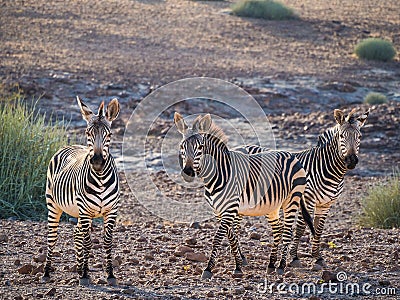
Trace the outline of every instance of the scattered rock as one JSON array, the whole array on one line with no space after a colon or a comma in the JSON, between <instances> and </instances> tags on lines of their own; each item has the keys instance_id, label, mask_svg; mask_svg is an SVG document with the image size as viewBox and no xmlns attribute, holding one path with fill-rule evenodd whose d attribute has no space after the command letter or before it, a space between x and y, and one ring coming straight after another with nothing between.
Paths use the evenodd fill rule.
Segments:
<instances>
[{"instance_id":1,"label":"scattered rock","mask_svg":"<svg viewBox=\"0 0 400 300\"><path fill-rule=\"evenodd\" d=\"M30 264L25 264L27 265L24 265L18 269L18 273L21 274L30 274L34 268L34 266Z\"/></svg>"},{"instance_id":2,"label":"scattered rock","mask_svg":"<svg viewBox=\"0 0 400 300\"><path fill-rule=\"evenodd\" d=\"M198 222L194 222L190 224L190 228L197 229L201 229L200 223Z\"/></svg>"},{"instance_id":3,"label":"scattered rock","mask_svg":"<svg viewBox=\"0 0 400 300\"><path fill-rule=\"evenodd\" d=\"M322 279L326 282L332 281L330 282L336 282L338 281L337 276L337 274L330 271L323 271L322 275Z\"/></svg>"},{"instance_id":4,"label":"scattered rock","mask_svg":"<svg viewBox=\"0 0 400 300\"><path fill-rule=\"evenodd\" d=\"M99 278L101 279L98 279L97 284L107 284L107 280L103 278Z\"/></svg>"},{"instance_id":5,"label":"scattered rock","mask_svg":"<svg viewBox=\"0 0 400 300\"><path fill-rule=\"evenodd\" d=\"M250 239L259 240L261 239L261 234L260 234L256 232L252 232L250 235Z\"/></svg>"},{"instance_id":6,"label":"scattered rock","mask_svg":"<svg viewBox=\"0 0 400 300\"><path fill-rule=\"evenodd\" d=\"M186 239L185 242L186 244L191 245L196 245L197 243L197 242L196 238L192 237L193 238Z\"/></svg>"},{"instance_id":7,"label":"scattered rock","mask_svg":"<svg viewBox=\"0 0 400 300\"><path fill-rule=\"evenodd\" d=\"M392 283L388 280L379 280L378 282L380 286L390 286L391 284Z\"/></svg>"},{"instance_id":8,"label":"scattered rock","mask_svg":"<svg viewBox=\"0 0 400 300\"><path fill-rule=\"evenodd\" d=\"M31 271L31 275L35 275L39 273L44 273L44 264L41 265L35 268Z\"/></svg>"},{"instance_id":9,"label":"scattered rock","mask_svg":"<svg viewBox=\"0 0 400 300\"><path fill-rule=\"evenodd\" d=\"M44 254L41 254L33 259L35 263L36 262L42 263L46 261L46 254L42 253Z\"/></svg>"},{"instance_id":10,"label":"scattered rock","mask_svg":"<svg viewBox=\"0 0 400 300\"><path fill-rule=\"evenodd\" d=\"M134 258L130 258L129 261L129 263L134 265L138 265L140 261L138 260L140 259Z\"/></svg>"},{"instance_id":11,"label":"scattered rock","mask_svg":"<svg viewBox=\"0 0 400 300\"><path fill-rule=\"evenodd\" d=\"M52 287L54 288L52 288L45 293L44 295L49 297L53 297L56 293L56 288Z\"/></svg>"},{"instance_id":12,"label":"scattered rock","mask_svg":"<svg viewBox=\"0 0 400 300\"><path fill-rule=\"evenodd\" d=\"M185 253L185 258L191 261L200 262L206 262L208 260L207 256L203 253L199 252L195 253L196 252L189 252Z\"/></svg>"},{"instance_id":13,"label":"scattered rock","mask_svg":"<svg viewBox=\"0 0 400 300\"><path fill-rule=\"evenodd\" d=\"M19 266L21 263L22 262L18 259L17 258L14 262L15 267L16 266Z\"/></svg>"},{"instance_id":14,"label":"scattered rock","mask_svg":"<svg viewBox=\"0 0 400 300\"><path fill-rule=\"evenodd\" d=\"M184 253L190 252L194 252L194 250L190 247L183 245L178 247L177 247L174 253L175 256L183 256L186 254Z\"/></svg>"},{"instance_id":15,"label":"scattered rock","mask_svg":"<svg viewBox=\"0 0 400 300\"><path fill-rule=\"evenodd\" d=\"M0 237L0 242L8 242L8 235L4 234L1 234Z\"/></svg>"}]
</instances>

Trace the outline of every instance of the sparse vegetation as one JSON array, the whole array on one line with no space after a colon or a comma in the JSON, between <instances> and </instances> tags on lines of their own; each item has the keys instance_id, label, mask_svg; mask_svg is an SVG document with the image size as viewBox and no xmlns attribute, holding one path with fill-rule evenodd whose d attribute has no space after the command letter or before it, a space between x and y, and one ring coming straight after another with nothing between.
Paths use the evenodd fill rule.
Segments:
<instances>
[{"instance_id":1,"label":"sparse vegetation","mask_svg":"<svg viewBox=\"0 0 400 300\"><path fill-rule=\"evenodd\" d=\"M364 99L364 103L372 105L387 103L387 97L381 93L371 92L372 93L368 93Z\"/></svg>"},{"instance_id":2,"label":"sparse vegetation","mask_svg":"<svg viewBox=\"0 0 400 300\"><path fill-rule=\"evenodd\" d=\"M387 61L391 61L395 57L396 51L392 43L388 41L382 39L376 38L369 38L360 42L355 48L355 53L359 58L369 60Z\"/></svg>"},{"instance_id":3,"label":"sparse vegetation","mask_svg":"<svg viewBox=\"0 0 400 300\"><path fill-rule=\"evenodd\" d=\"M45 199L44 195L45 191L46 173L48 164L53 154L62 146L67 145L67 138L64 126L53 124L46 124L44 116L37 113L24 102L20 93L6 99L2 98L0 101L0 142L0 218L15 217L19 219L29 219L34 220L43 219L47 214Z\"/></svg>"},{"instance_id":4,"label":"sparse vegetation","mask_svg":"<svg viewBox=\"0 0 400 300\"><path fill-rule=\"evenodd\" d=\"M295 19L298 17L292 9L287 7L283 4L279 2L270 0L241 0L232 6L232 13L235 15L245 17L260 18L268 20L286 20Z\"/></svg>"},{"instance_id":5,"label":"sparse vegetation","mask_svg":"<svg viewBox=\"0 0 400 300\"><path fill-rule=\"evenodd\" d=\"M360 218L361 225L369 227L386 228L400 228L400 174L398 170L386 182L370 189L368 194L363 203L363 214Z\"/></svg>"}]
</instances>

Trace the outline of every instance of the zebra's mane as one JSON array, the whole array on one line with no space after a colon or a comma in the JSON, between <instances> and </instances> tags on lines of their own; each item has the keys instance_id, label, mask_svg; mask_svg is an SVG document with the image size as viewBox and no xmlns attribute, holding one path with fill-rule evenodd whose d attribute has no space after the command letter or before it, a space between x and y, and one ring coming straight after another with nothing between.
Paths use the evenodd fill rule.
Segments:
<instances>
[{"instance_id":1,"label":"zebra's mane","mask_svg":"<svg viewBox=\"0 0 400 300\"><path fill-rule=\"evenodd\" d=\"M222 129L213 122L212 123L210 128L207 132L207 135L210 135L212 139L213 139L217 140L222 143L226 146L228 141L228 137L225 134Z\"/></svg>"},{"instance_id":2,"label":"zebra's mane","mask_svg":"<svg viewBox=\"0 0 400 300\"><path fill-rule=\"evenodd\" d=\"M329 142L330 142L337 132L338 132L339 128L338 126L335 126L328 129L318 136L318 139L317 146L322 146Z\"/></svg>"}]
</instances>

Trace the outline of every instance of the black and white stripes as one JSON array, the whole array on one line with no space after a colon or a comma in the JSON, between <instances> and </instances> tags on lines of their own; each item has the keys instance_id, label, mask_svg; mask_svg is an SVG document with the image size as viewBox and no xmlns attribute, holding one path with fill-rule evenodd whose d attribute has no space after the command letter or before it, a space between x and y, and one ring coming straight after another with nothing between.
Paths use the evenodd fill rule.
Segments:
<instances>
[{"instance_id":1,"label":"black and white stripes","mask_svg":"<svg viewBox=\"0 0 400 300\"><path fill-rule=\"evenodd\" d=\"M292 239L292 229L300 204L305 209L302 199L306 183L306 173L296 158L288 152L268 152L252 155L245 154L241 152L229 150L226 144L226 137L220 128L214 125L209 114L203 117L198 117L190 129L186 124L180 114L175 113L174 121L179 131L184 136L180 146L180 157L182 165L182 175L185 180L192 181L196 175L204 182L206 199L220 221L220 225L214 237L213 246L208 264L202 275L203 278L211 278L218 249L224 236L228 237L236 265L235 274L242 274L241 268L245 258L241 252L236 234L236 227L242 215L253 216L266 216L272 228L274 241L268 266L270 272L274 270L277 259L278 246L282 243L282 257L277 267L277 273L282 274L286 265L286 258L289 245ZM279 215L280 208L283 210L283 223L282 225ZM309 226L313 227L309 218ZM304 211L305 216L309 215Z\"/></svg>"},{"instance_id":2,"label":"black and white stripes","mask_svg":"<svg viewBox=\"0 0 400 300\"><path fill-rule=\"evenodd\" d=\"M78 264L77 268L80 276L80 283L85 284L89 283L88 266L89 252L91 248L90 230L93 217L104 217L104 246L106 254L106 268L109 283L114 285L116 281L113 272L111 251L112 247L112 233L116 220L119 203L119 180L115 162L109 151L111 133L110 129L111 123L118 115L120 110L118 100L114 99L109 103L105 111L103 102L100 106L96 116L87 105L77 98L83 117L87 122L87 146L69 146L60 150L55 154L50 162L47 173L46 196L48 211L48 250L43 280L48 281L51 268L52 253L57 239L57 231L60 217L63 211L79 220L74 232L74 242Z\"/></svg>"}]
</instances>

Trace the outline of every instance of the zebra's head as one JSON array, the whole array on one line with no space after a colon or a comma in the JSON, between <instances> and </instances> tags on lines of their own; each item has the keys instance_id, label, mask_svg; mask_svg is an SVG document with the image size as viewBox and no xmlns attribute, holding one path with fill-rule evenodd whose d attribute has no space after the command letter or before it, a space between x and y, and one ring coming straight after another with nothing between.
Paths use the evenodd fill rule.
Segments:
<instances>
[{"instance_id":1,"label":"zebra's head","mask_svg":"<svg viewBox=\"0 0 400 300\"><path fill-rule=\"evenodd\" d=\"M203 134L207 132L210 127L212 122L210 114L208 114L203 117L199 116L195 119L191 128L190 129L183 118L179 113L175 112L174 117L174 122L179 132L182 134L183 138L180 144L179 160L180 166L182 170L181 175L185 181L192 182L199 171L200 160L202 156L204 143L204 139Z\"/></svg>"},{"instance_id":2,"label":"zebra's head","mask_svg":"<svg viewBox=\"0 0 400 300\"><path fill-rule=\"evenodd\" d=\"M346 117L342 110L334 109L334 116L338 125L338 141L340 154L344 161L347 169L354 169L358 162L358 158L359 148L361 137L361 133L360 129L364 124L369 114L370 110L358 117L354 116L355 110L354 108Z\"/></svg>"},{"instance_id":3,"label":"zebra's head","mask_svg":"<svg viewBox=\"0 0 400 300\"><path fill-rule=\"evenodd\" d=\"M111 122L116 119L120 110L120 106L118 100L115 98L109 102L106 111L104 108L104 102L101 103L98 109L98 113L96 116L89 107L77 96L77 101L81 111L83 118L87 123L86 133L87 139L87 145L89 149L89 164L96 173L101 173L109 156L109 147L112 133L111 132Z\"/></svg>"}]
</instances>

